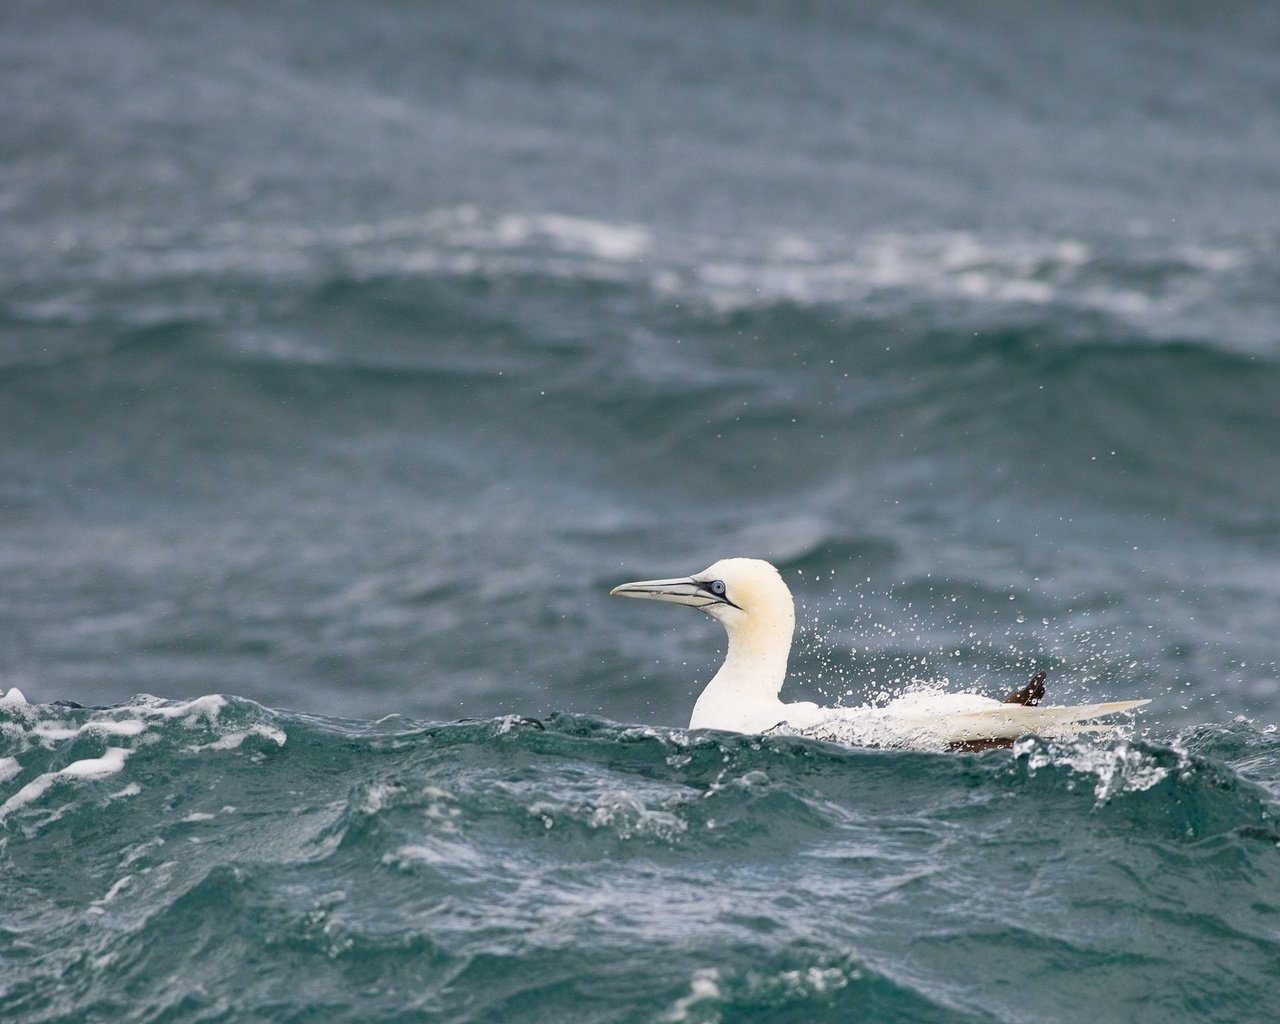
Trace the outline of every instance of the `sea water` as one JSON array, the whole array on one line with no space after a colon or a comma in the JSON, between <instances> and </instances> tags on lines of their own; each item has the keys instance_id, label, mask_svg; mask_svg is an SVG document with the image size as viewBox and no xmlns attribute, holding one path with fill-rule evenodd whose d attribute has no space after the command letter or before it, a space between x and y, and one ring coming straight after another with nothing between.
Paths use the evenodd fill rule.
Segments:
<instances>
[{"instance_id":1,"label":"sea water","mask_svg":"<svg viewBox=\"0 0 1280 1024\"><path fill-rule=\"evenodd\" d=\"M1279 1015L1280 427L1280 23L1274 5L809 4L505 3L48 4L11 0L0 22L0 692L0 766L0 1018L17 1021L974 1020L1269 1021ZM796 594L800 626L785 698L857 705L925 684L1002 696L1044 669L1051 703L1152 698L1135 720L1090 740L950 756L682 730L724 647L719 626L689 610L608 598L618 582L686 574L732 554L770 558Z\"/></svg>"}]
</instances>

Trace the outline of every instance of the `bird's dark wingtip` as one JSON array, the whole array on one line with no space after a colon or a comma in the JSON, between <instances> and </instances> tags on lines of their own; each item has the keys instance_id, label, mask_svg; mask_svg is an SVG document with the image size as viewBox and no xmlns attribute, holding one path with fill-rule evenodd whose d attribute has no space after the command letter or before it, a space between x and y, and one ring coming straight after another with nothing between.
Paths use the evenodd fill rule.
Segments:
<instances>
[{"instance_id":1,"label":"bird's dark wingtip","mask_svg":"<svg viewBox=\"0 0 1280 1024\"><path fill-rule=\"evenodd\" d=\"M1035 674L1026 686L1012 692L1004 699L1003 703L1010 704L1019 704L1027 706L1034 706L1039 704L1046 692L1045 681L1047 673L1042 671Z\"/></svg>"}]
</instances>

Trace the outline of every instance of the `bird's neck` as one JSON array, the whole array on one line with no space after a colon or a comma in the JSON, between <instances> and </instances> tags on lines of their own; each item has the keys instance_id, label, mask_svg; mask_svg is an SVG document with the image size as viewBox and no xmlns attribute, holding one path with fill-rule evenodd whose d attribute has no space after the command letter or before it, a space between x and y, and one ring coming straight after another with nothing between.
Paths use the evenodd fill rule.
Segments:
<instances>
[{"instance_id":1,"label":"bird's neck","mask_svg":"<svg viewBox=\"0 0 1280 1024\"><path fill-rule=\"evenodd\" d=\"M714 728L748 732L762 731L782 720L770 718L784 706L778 696L784 681L794 628L794 612L789 608L779 610L775 615L728 629L728 651L723 665L706 687L696 702L690 724L690 728Z\"/></svg>"}]
</instances>

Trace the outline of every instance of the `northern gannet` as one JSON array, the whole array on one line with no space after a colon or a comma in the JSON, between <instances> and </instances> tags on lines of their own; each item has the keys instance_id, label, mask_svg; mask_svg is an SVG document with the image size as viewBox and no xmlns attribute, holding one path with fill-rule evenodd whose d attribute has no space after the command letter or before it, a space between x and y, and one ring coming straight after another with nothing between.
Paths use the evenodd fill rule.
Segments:
<instances>
[{"instance_id":1,"label":"northern gannet","mask_svg":"<svg viewBox=\"0 0 1280 1024\"><path fill-rule=\"evenodd\" d=\"M1003 701L973 693L911 692L879 706L825 708L811 702L786 703L780 700L795 624L793 596L773 564L754 558L728 558L688 577L627 583L614 588L610 594L685 604L705 612L723 624L729 639L726 660L695 702L689 727L749 733L777 730L835 739L861 745L970 748L1007 744L1020 735L1033 733L1056 739L1102 728L1093 720L1148 704L1148 700L1135 700L1075 706L1037 706L1044 691L1042 673Z\"/></svg>"}]
</instances>

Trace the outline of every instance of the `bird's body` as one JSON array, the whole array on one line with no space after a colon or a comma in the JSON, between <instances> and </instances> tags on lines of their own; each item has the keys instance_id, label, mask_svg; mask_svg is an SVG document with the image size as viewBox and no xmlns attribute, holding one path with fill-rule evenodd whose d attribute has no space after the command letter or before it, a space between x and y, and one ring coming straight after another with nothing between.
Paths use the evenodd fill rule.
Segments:
<instances>
[{"instance_id":1,"label":"bird's body","mask_svg":"<svg viewBox=\"0 0 1280 1024\"><path fill-rule=\"evenodd\" d=\"M795 626L794 606L790 591L773 565L759 559L733 558L721 560L695 576L623 584L611 592L624 596L662 600L696 607L720 621L729 636L726 660L695 702L689 727L751 733L779 730L823 737L861 745L934 747L984 745L1031 733L1058 738L1101 728L1096 719L1145 704L1145 700L1074 706L1037 706L1044 687L1042 675L1004 702L974 693L911 692L881 706L825 708L810 702L785 703L780 698Z\"/></svg>"}]
</instances>

